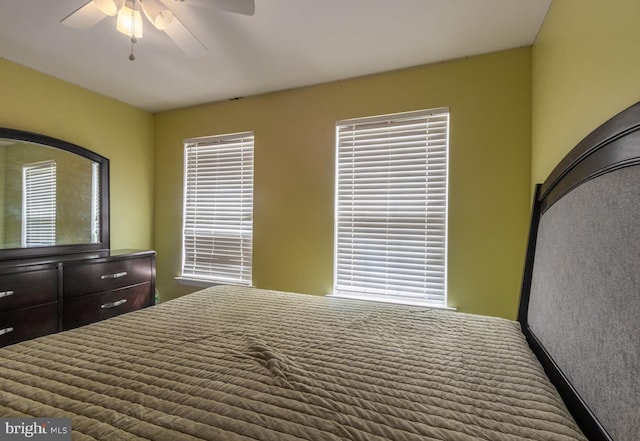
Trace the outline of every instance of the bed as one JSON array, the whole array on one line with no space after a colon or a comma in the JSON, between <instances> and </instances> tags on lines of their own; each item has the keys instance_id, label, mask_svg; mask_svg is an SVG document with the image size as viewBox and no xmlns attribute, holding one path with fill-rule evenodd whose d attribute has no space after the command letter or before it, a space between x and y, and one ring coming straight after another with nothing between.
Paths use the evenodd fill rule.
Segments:
<instances>
[{"instance_id":1,"label":"bed","mask_svg":"<svg viewBox=\"0 0 640 441\"><path fill-rule=\"evenodd\" d=\"M0 408L1 415L72 416L75 439L226 440L345 440L471 440L475 439L584 440L525 342L517 322L413 307L404 307L225 286L220 286L90 326L9 347L3 350Z\"/></svg>"},{"instance_id":2,"label":"bed","mask_svg":"<svg viewBox=\"0 0 640 441\"><path fill-rule=\"evenodd\" d=\"M640 428L639 346L640 280L637 269L640 252L640 104L614 117L583 140L536 190L518 321L440 310L227 286L212 287L165 303L80 328L0 348L0 417L72 418L73 440L344 440L637 441Z\"/></svg>"}]
</instances>

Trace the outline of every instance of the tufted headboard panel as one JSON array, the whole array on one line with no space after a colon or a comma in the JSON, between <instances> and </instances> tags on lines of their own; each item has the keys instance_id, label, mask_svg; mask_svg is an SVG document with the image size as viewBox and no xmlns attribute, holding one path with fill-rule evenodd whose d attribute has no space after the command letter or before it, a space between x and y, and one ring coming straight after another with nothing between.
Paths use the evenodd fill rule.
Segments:
<instances>
[{"instance_id":1,"label":"tufted headboard panel","mask_svg":"<svg viewBox=\"0 0 640 441\"><path fill-rule=\"evenodd\" d=\"M640 103L606 122L586 138L562 161L536 193L519 316L525 335L586 435L593 440L635 441L640 438Z\"/></svg>"}]
</instances>

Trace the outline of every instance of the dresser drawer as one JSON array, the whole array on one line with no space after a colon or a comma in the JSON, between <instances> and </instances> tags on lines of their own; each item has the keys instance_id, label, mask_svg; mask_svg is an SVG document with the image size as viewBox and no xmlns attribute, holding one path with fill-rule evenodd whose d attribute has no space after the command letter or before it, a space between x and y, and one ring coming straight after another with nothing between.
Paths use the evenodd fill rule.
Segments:
<instances>
[{"instance_id":1,"label":"dresser drawer","mask_svg":"<svg viewBox=\"0 0 640 441\"><path fill-rule=\"evenodd\" d=\"M152 262L151 257L142 257L138 258L124 259L95 263L70 264L63 269L63 297L71 297L106 291L150 281L153 277Z\"/></svg>"},{"instance_id":2,"label":"dresser drawer","mask_svg":"<svg viewBox=\"0 0 640 441\"><path fill-rule=\"evenodd\" d=\"M5 274L0 275L0 311L7 311L57 301L58 272L56 268L51 269L31 270Z\"/></svg>"},{"instance_id":3,"label":"dresser drawer","mask_svg":"<svg viewBox=\"0 0 640 441\"><path fill-rule=\"evenodd\" d=\"M151 305L152 294L151 289L151 282L144 283L101 293L65 299L63 305L63 329L66 330L135 310Z\"/></svg>"},{"instance_id":4,"label":"dresser drawer","mask_svg":"<svg viewBox=\"0 0 640 441\"><path fill-rule=\"evenodd\" d=\"M57 332L57 314L58 302L6 312L0 312L0 346L4 346L22 341Z\"/></svg>"}]
</instances>

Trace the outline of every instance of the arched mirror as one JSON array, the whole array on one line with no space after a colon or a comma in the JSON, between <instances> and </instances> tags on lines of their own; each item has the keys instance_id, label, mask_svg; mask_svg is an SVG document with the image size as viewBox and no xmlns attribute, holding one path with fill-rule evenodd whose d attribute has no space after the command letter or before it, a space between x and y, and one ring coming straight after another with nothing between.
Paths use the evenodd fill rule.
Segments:
<instances>
[{"instance_id":1,"label":"arched mirror","mask_svg":"<svg viewBox=\"0 0 640 441\"><path fill-rule=\"evenodd\" d=\"M109 248L109 159L77 145L44 135L0 127L0 259L37 256L98 250Z\"/></svg>"}]
</instances>

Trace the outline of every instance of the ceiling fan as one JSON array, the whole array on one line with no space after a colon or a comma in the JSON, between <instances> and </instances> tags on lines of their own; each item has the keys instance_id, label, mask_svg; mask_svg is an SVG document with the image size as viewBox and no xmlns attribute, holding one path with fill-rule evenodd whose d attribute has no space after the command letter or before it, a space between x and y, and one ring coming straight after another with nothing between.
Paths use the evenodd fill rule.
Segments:
<instances>
[{"instance_id":1,"label":"ceiling fan","mask_svg":"<svg viewBox=\"0 0 640 441\"><path fill-rule=\"evenodd\" d=\"M90 28L108 16L116 16L116 29L131 38L132 50L129 58L134 61L133 45L143 34L143 24L141 11L154 27L165 32L188 56L195 57L203 55L207 52L206 48L187 28L174 14L167 5L174 3L205 8L214 8L250 16L254 14L255 10L254 0L89 0L82 6L61 20L62 24L69 27L86 30Z\"/></svg>"}]
</instances>

